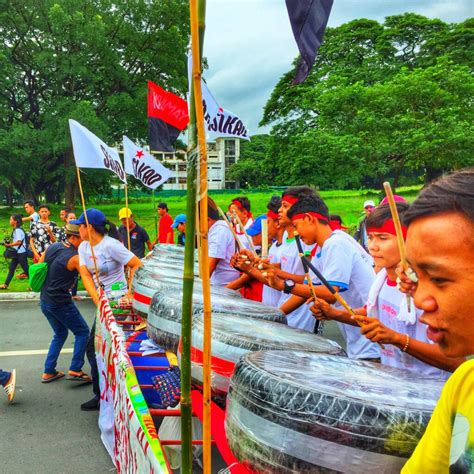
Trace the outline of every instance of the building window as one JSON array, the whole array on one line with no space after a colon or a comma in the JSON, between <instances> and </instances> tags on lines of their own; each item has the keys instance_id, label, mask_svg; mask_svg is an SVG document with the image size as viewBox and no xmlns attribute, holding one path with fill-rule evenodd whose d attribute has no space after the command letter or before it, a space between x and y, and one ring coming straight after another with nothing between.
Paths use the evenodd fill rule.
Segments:
<instances>
[{"instance_id":1,"label":"building window","mask_svg":"<svg viewBox=\"0 0 474 474\"><path fill-rule=\"evenodd\" d=\"M179 164L178 167L178 171L186 171L186 164Z\"/></svg>"},{"instance_id":2,"label":"building window","mask_svg":"<svg viewBox=\"0 0 474 474\"><path fill-rule=\"evenodd\" d=\"M236 147L235 140L226 140L225 143L225 153L226 157L231 156L235 157L236 151Z\"/></svg>"},{"instance_id":3,"label":"building window","mask_svg":"<svg viewBox=\"0 0 474 474\"><path fill-rule=\"evenodd\" d=\"M179 177L178 179L178 183L181 184L186 184L187 181L186 177Z\"/></svg>"}]
</instances>

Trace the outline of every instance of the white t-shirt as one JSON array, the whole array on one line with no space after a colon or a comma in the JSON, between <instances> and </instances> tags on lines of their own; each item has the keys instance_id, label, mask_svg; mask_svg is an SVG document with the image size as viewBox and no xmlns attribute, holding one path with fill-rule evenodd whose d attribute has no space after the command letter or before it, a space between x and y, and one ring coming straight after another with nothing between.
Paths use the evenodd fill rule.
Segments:
<instances>
[{"instance_id":1,"label":"white t-shirt","mask_svg":"<svg viewBox=\"0 0 474 474\"><path fill-rule=\"evenodd\" d=\"M262 291L262 304L271 306L278 307L278 303L281 296L281 291L275 289L265 284ZM279 246L276 241L271 245L271 246L268 252L268 259L271 264L275 264L280 263L281 253L284 244L284 240Z\"/></svg>"},{"instance_id":2,"label":"white t-shirt","mask_svg":"<svg viewBox=\"0 0 474 474\"><path fill-rule=\"evenodd\" d=\"M30 229L34 222L38 222L40 218L39 214L35 211L29 216L33 219L30 220Z\"/></svg>"},{"instance_id":3,"label":"white t-shirt","mask_svg":"<svg viewBox=\"0 0 474 474\"><path fill-rule=\"evenodd\" d=\"M343 231L336 230L331 235L317 251L312 262L329 283L340 288L341 295L353 309L364 306L368 298L370 288L375 278L375 273L372 266L372 259L356 241ZM346 342L346 351L349 358L357 359L366 358L380 358L379 346L373 343L360 333L359 327L346 324L337 323ZM312 273L313 284L321 284L318 278ZM338 302L335 307L341 308Z\"/></svg>"},{"instance_id":4,"label":"white t-shirt","mask_svg":"<svg viewBox=\"0 0 474 474\"><path fill-rule=\"evenodd\" d=\"M17 251L17 253L25 253L26 251L26 235L22 228L15 228L12 235L12 242L22 241L20 245L13 246L10 248L18 250Z\"/></svg>"},{"instance_id":5,"label":"white t-shirt","mask_svg":"<svg viewBox=\"0 0 474 474\"><path fill-rule=\"evenodd\" d=\"M288 239L281 245L280 262L280 267L282 271L298 275L303 275L305 274L302 262L299 253L295 238ZM302 305L293 311L287 314L287 318L288 326L297 328L311 332L314 332L315 320L308 306L303 303ZM278 302L278 308L294 295L280 292L280 298ZM304 251L311 250L313 246L308 246L302 242L302 244Z\"/></svg>"},{"instance_id":6,"label":"white t-shirt","mask_svg":"<svg viewBox=\"0 0 474 474\"><path fill-rule=\"evenodd\" d=\"M240 276L240 272L230 266L230 261L232 257L236 252L236 245L233 234L224 221L218 219L209 230L208 237L208 252L210 258L216 258L220 259L211 276L210 282L215 285L222 286L226 285Z\"/></svg>"},{"instance_id":7,"label":"white t-shirt","mask_svg":"<svg viewBox=\"0 0 474 474\"><path fill-rule=\"evenodd\" d=\"M415 324L408 324L404 321L400 321L397 317L404 305L401 305L402 299L407 297L397 289L395 282L390 282L387 278L378 295L377 302L377 315L374 315L387 327L399 333L406 334L412 339L425 343L434 344L427 338L426 331L427 327L420 322L419 318L424 311L416 309L416 320ZM447 380L451 373L437 368L425 363L414 357L402 351L396 346L385 344L385 349L381 349L381 363L394 367L402 368L427 376L443 380Z\"/></svg>"},{"instance_id":8,"label":"white t-shirt","mask_svg":"<svg viewBox=\"0 0 474 474\"><path fill-rule=\"evenodd\" d=\"M124 266L135 256L121 242L106 235L99 243L94 246L94 254L96 258L100 281L104 286L106 294L110 293L112 284L116 282L122 282L128 285L125 277ZM78 250L80 266L85 265L93 277L94 283L96 285L95 273L95 269L89 241L83 241L79 246Z\"/></svg>"}]
</instances>

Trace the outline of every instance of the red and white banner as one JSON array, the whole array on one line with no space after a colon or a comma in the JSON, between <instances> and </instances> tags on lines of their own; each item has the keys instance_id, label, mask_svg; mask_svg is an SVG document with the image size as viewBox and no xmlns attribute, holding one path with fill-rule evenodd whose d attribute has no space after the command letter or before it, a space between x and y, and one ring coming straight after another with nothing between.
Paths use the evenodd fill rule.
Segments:
<instances>
[{"instance_id":1,"label":"red and white banner","mask_svg":"<svg viewBox=\"0 0 474 474\"><path fill-rule=\"evenodd\" d=\"M98 308L96 323L96 355L99 371L101 395L99 419L102 440L114 463L118 473L171 473L170 468L164 456L157 432L139 386L134 369L126 350L124 333L116 322L109 304L104 292L100 289L100 300Z\"/></svg>"},{"instance_id":2,"label":"red and white banner","mask_svg":"<svg viewBox=\"0 0 474 474\"><path fill-rule=\"evenodd\" d=\"M122 182L126 183L126 175L116 149L109 146L86 128L74 120L69 119L69 123L74 155L77 167L82 168L91 168L108 169L117 175Z\"/></svg>"},{"instance_id":3,"label":"red and white banner","mask_svg":"<svg viewBox=\"0 0 474 474\"><path fill-rule=\"evenodd\" d=\"M127 137L123 135L124 164L126 173L133 176L143 183L146 186L152 189L155 189L168 180L171 175L171 170L170 170L164 166L155 158L133 142Z\"/></svg>"}]
</instances>

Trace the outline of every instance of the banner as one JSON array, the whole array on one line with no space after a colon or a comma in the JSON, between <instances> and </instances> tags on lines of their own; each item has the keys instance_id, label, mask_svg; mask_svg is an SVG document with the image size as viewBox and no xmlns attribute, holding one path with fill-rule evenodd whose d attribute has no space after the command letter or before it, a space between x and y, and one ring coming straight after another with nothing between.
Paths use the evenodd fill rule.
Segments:
<instances>
[{"instance_id":1,"label":"banner","mask_svg":"<svg viewBox=\"0 0 474 474\"><path fill-rule=\"evenodd\" d=\"M115 173L122 182L126 183L126 176L121 163L117 150L109 146L86 128L74 120L69 119L69 123L74 155L77 167L82 168L94 168L107 169Z\"/></svg>"},{"instance_id":2,"label":"banner","mask_svg":"<svg viewBox=\"0 0 474 474\"><path fill-rule=\"evenodd\" d=\"M156 189L161 184L168 180L172 173L169 169L164 166L156 159L140 147L139 147L127 137L123 135L124 164L126 173L133 176L146 186L152 189Z\"/></svg>"},{"instance_id":3,"label":"banner","mask_svg":"<svg viewBox=\"0 0 474 474\"><path fill-rule=\"evenodd\" d=\"M201 81L204 117L206 124L207 131L211 134L217 137L234 137L249 140L248 131L240 118L231 112L220 107L208 88L204 81Z\"/></svg>"},{"instance_id":4,"label":"banner","mask_svg":"<svg viewBox=\"0 0 474 474\"><path fill-rule=\"evenodd\" d=\"M102 440L114 463L118 473L170 473L153 421L139 386L133 366L126 351L124 333L116 322L105 294L101 288L100 292L96 323L96 354L99 372L101 394L99 420Z\"/></svg>"}]
</instances>

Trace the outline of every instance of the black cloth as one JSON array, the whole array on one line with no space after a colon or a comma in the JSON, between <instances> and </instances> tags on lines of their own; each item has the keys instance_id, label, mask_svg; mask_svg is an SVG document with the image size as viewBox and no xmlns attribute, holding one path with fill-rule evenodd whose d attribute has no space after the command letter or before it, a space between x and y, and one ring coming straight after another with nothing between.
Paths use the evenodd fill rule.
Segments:
<instances>
[{"instance_id":1,"label":"black cloth","mask_svg":"<svg viewBox=\"0 0 474 474\"><path fill-rule=\"evenodd\" d=\"M67 269L67 264L71 258L78 254L77 250L73 245L66 246L62 243L55 243L46 250L45 260L48 264L48 270L46 278L41 291L41 299L47 303L53 305L64 305L72 303L72 298L69 290L74 286L77 279L78 273L76 270L71 271Z\"/></svg>"},{"instance_id":2,"label":"black cloth","mask_svg":"<svg viewBox=\"0 0 474 474\"><path fill-rule=\"evenodd\" d=\"M178 245L184 246L185 244L185 233L180 232L178 235L177 241Z\"/></svg>"},{"instance_id":3,"label":"black cloth","mask_svg":"<svg viewBox=\"0 0 474 474\"><path fill-rule=\"evenodd\" d=\"M150 240L150 239L145 229L137 224L136 224L135 228L130 231L130 238L131 252L139 258L143 258L145 255L145 248L146 242ZM121 225L118 230L119 231L120 239L124 246L128 248L128 244L127 229L125 225Z\"/></svg>"},{"instance_id":4,"label":"black cloth","mask_svg":"<svg viewBox=\"0 0 474 474\"><path fill-rule=\"evenodd\" d=\"M174 144L181 131L177 128L167 123L160 119L150 117L148 118L149 130L149 144L152 151L174 152Z\"/></svg>"}]
</instances>

